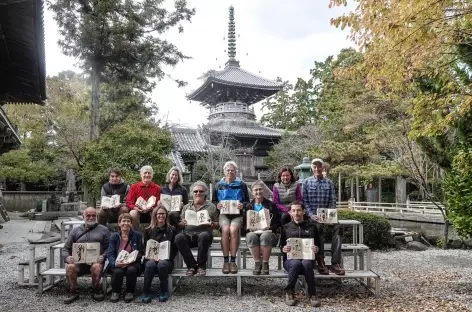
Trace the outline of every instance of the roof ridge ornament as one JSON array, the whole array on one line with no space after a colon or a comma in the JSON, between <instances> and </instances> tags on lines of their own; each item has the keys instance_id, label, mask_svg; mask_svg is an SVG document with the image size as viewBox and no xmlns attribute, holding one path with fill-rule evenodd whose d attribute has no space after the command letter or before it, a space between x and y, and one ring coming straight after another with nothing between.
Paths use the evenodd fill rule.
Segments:
<instances>
[{"instance_id":1,"label":"roof ridge ornament","mask_svg":"<svg viewBox=\"0 0 472 312\"><path fill-rule=\"evenodd\" d=\"M231 5L229 8L229 12L228 33L228 56L230 59L235 59L236 55L236 37L235 28L234 11L234 7Z\"/></svg>"}]
</instances>

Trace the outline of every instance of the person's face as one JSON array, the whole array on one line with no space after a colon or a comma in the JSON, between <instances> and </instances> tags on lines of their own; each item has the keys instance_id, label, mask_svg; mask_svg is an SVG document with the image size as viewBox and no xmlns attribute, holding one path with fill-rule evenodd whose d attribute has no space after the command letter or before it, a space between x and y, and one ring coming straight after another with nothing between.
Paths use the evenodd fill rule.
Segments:
<instances>
[{"instance_id":1,"label":"person's face","mask_svg":"<svg viewBox=\"0 0 472 312\"><path fill-rule=\"evenodd\" d=\"M175 170L173 170L170 175L170 183L174 184L178 184L177 183L179 179L179 175L177 171Z\"/></svg>"},{"instance_id":2,"label":"person's face","mask_svg":"<svg viewBox=\"0 0 472 312\"><path fill-rule=\"evenodd\" d=\"M264 192L261 186L260 185L256 185L252 190L253 195L255 199L262 200L264 196Z\"/></svg>"},{"instance_id":3,"label":"person's face","mask_svg":"<svg viewBox=\"0 0 472 312\"><path fill-rule=\"evenodd\" d=\"M313 171L315 177L318 178L318 179L323 177L323 168L322 164L318 162L315 162L311 164L311 167Z\"/></svg>"},{"instance_id":4,"label":"person's face","mask_svg":"<svg viewBox=\"0 0 472 312\"><path fill-rule=\"evenodd\" d=\"M160 208L155 212L157 217L157 222L160 224L165 224L166 222L166 211L162 208Z\"/></svg>"},{"instance_id":5,"label":"person's face","mask_svg":"<svg viewBox=\"0 0 472 312\"><path fill-rule=\"evenodd\" d=\"M303 219L305 212L302 207L301 205L292 205L290 210L290 214L292 218L295 222L301 222Z\"/></svg>"},{"instance_id":6,"label":"person's face","mask_svg":"<svg viewBox=\"0 0 472 312\"><path fill-rule=\"evenodd\" d=\"M291 176L289 171L284 171L284 173L283 171L281 175L280 179L281 177L281 182L284 184L289 184L291 180Z\"/></svg>"},{"instance_id":7,"label":"person's face","mask_svg":"<svg viewBox=\"0 0 472 312\"><path fill-rule=\"evenodd\" d=\"M202 203L205 201L205 191L203 187L199 185L196 185L193 190L193 194L194 202L201 204Z\"/></svg>"},{"instance_id":8,"label":"person's face","mask_svg":"<svg viewBox=\"0 0 472 312\"><path fill-rule=\"evenodd\" d=\"M111 174L110 172L109 178L109 182L112 184L119 184L121 180L121 176L113 172Z\"/></svg>"},{"instance_id":9,"label":"person's face","mask_svg":"<svg viewBox=\"0 0 472 312\"><path fill-rule=\"evenodd\" d=\"M152 173L150 171L146 171L141 174L142 182L144 182L146 184L152 181Z\"/></svg>"},{"instance_id":10,"label":"person's face","mask_svg":"<svg viewBox=\"0 0 472 312\"><path fill-rule=\"evenodd\" d=\"M226 170L225 171L226 178L230 180L234 180L236 177L236 169L232 166L227 166Z\"/></svg>"},{"instance_id":11,"label":"person's face","mask_svg":"<svg viewBox=\"0 0 472 312\"><path fill-rule=\"evenodd\" d=\"M127 231L131 229L131 224L132 224L131 220L127 218L122 218L119 224L119 225L121 229Z\"/></svg>"},{"instance_id":12,"label":"person's face","mask_svg":"<svg viewBox=\"0 0 472 312\"><path fill-rule=\"evenodd\" d=\"M90 225L95 223L97 220L97 214L95 209L86 209L83 214L84 219L85 223Z\"/></svg>"}]
</instances>

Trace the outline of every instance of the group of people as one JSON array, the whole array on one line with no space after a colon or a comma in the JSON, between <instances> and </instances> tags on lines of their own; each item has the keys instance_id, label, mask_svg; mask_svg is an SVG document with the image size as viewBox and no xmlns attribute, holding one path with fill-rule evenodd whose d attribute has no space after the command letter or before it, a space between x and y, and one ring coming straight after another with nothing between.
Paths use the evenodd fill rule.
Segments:
<instances>
[{"instance_id":1,"label":"group of people","mask_svg":"<svg viewBox=\"0 0 472 312\"><path fill-rule=\"evenodd\" d=\"M341 229L338 224L322 224L317 222L317 208L336 208L334 184L323 176L323 160L315 158L311 164L314 175L301 183L297 182L291 168L281 168L277 182L273 188L273 202L264 196L265 183L256 180L251 186L252 200L249 195L248 187L237 175L238 165L232 161L227 162L223 168L225 176L214 186L212 200L208 200L210 190L205 182L197 181L190 186L191 202L186 188L182 186L182 175L179 168L173 166L166 176L166 185L161 187L152 181L153 171L149 165L140 169L141 181L129 186L122 180L120 170L110 169L108 182L102 187L101 196L120 195L120 203L109 209L100 209L97 215L96 208L90 207L83 212L84 225L74 228L69 235L62 251L70 293L64 303L70 303L78 299L77 276L90 272L92 279L92 296L96 301L105 299L99 284L103 272L112 273L112 302L119 301L124 276L126 280L125 303L134 300L136 281L141 272L144 276L144 288L140 300L146 303L151 302L153 295L151 288L153 278L157 274L160 284L159 301L163 302L169 299L168 278L173 269L175 257L179 251L187 268L186 276L205 276L209 249L213 240L213 231L219 229L221 233L221 245L224 259L222 270L223 274L237 274L236 255L242 234L246 236L246 243L254 259L254 275L269 275L269 261L272 249L278 242L284 255L284 267L288 274L285 303L294 306L294 289L299 275L304 274L308 287L307 301L313 306L320 306L320 301L315 297L314 260L287 259L286 253L290 252L289 238L313 238L315 243L312 250L315 255L316 267L320 274L329 274L330 270L337 275L345 275L341 262ZM73 243L100 242L100 256L94 264L77 264L72 256ZM170 256L165 260L144 259L146 244L151 239L160 242L170 241ZM267 211L270 219L267 223L268 227L255 231L248 230L246 215L251 210L256 212ZM324 227L331 227L333 231L331 267L327 267L324 260ZM160 201L160 194L181 196L181 211L168 211ZM207 210L208 221L197 226L185 219L186 211L198 212ZM119 253L124 250L130 253L137 250L138 256L133 263L127 264L116 260ZM237 213L230 214L220 213L225 201L237 201ZM150 207L137 203L139 196L147 201L152 195L158 200ZM118 222L119 231L110 236L106 223ZM149 223L142 233L138 230L140 223ZM197 258L193 256L191 248L198 248ZM108 265L104 267L107 259Z\"/></svg>"}]
</instances>

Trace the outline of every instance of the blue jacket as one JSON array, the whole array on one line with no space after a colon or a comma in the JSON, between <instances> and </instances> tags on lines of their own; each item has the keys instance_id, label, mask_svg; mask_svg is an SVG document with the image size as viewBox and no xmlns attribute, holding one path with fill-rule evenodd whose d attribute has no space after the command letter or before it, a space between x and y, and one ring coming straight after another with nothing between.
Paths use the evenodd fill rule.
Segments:
<instances>
[{"instance_id":1,"label":"blue jacket","mask_svg":"<svg viewBox=\"0 0 472 312\"><path fill-rule=\"evenodd\" d=\"M107 252L107 258L109 262L109 267L114 268L115 266L116 259L119 253L120 244L121 240L121 232L116 232L111 236ZM142 254L143 248L143 238L141 233L133 230L130 230L129 238L130 242L131 250L132 251L138 250L138 256L136 262L140 263L143 253Z\"/></svg>"},{"instance_id":2,"label":"blue jacket","mask_svg":"<svg viewBox=\"0 0 472 312\"><path fill-rule=\"evenodd\" d=\"M216 205L223 200L239 200L241 204L245 207L249 202L249 195L247 185L239 178L237 178L232 182L228 184L223 177L215 186L212 198L212 202ZM242 208L241 210L241 215L244 213Z\"/></svg>"}]
</instances>

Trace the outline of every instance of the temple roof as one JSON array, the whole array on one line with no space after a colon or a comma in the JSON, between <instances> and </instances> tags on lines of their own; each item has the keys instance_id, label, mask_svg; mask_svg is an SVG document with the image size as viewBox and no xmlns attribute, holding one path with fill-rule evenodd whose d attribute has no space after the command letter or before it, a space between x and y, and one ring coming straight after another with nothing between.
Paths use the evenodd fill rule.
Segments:
<instances>
[{"instance_id":1,"label":"temple roof","mask_svg":"<svg viewBox=\"0 0 472 312\"><path fill-rule=\"evenodd\" d=\"M230 134L234 136L247 137L272 138L276 138L278 139L282 137L284 130L276 129L264 126L256 121L251 120L239 119L217 119L213 120L204 126L204 129L210 132L215 132L219 133Z\"/></svg>"},{"instance_id":2,"label":"temple roof","mask_svg":"<svg viewBox=\"0 0 472 312\"><path fill-rule=\"evenodd\" d=\"M197 153L205 153L208 149L208 145L200 133L199 129L174 127L170 129L174 145L174 150L178 151L183 154L188 153L192 154Z\"/></svg>"},{"instance_id":3,"label":"temple roof","mask_svg":"<svg viewBox=\"0 0 472 312\"><path fill-rule=\"evenodd\" d=\"M21 144L21 141L14 126L10 121L2 107L0 105L0 138L1 142L0 147L0 154L8 151L14 149L19 148Z\"/></svg>"},{"instance_id":4,"label":"temple roof","mask_svg":"<svg viewBox=\"0 0 472 312\"><path fill-rule=\"evenodd\" d=\"M18 103L30 103L43 104L46 96L45 78L46 80L43 14L43 0L4 0L0 2L0 105L7 102Z\"/></svg>"},{"instance_id":5,"label":"temple roof","mask_svg":"<svg viewBox=\"0 0 472 312\"><path fill-rule=\"evenodd\" d=\"M188 169L183 161L181 153L178 151L175 150L171 152L168 157L172 161L173 165L179 168L180 168L183 173L187 173L188 171Z\"/></svg>"}]
</instances>

